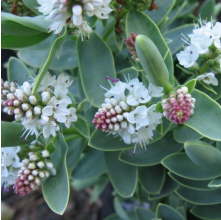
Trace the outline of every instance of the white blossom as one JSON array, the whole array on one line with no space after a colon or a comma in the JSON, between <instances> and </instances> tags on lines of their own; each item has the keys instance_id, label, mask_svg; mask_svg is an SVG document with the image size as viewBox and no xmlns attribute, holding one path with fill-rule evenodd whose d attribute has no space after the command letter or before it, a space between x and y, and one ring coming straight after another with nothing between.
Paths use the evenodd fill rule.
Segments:
<instances>
[{"instance_id":1,"label":"white blossom","mask_svg":"<svg viewBox=\"0 0 221 220\"><path fill-rule=\"evenodd\" d=\"M218 80L216 78L214 73L210 72L210 73L203 74L198 76L197 77L196 79L200 81L201 80L203 80L204 83L209 84L216 86L218 85Z\"/></svg>"},{"instance_id":2,"label":"white blossom","mask_svg":"<svg viewBox=\"0 0 221 220\"><path fill-rule=\"evenodd\" d=\"M181 65L185 67L186 68L192 67L195 63L196 61L199 57L199 53L197 49L193 46L189 46L187 47L186 47L184 51L182 51L176 55L178 60L180 64Z\"/></svg>"},{"instance_id":3,"label":"white blossom","mask_svg":"<svg viewBox=\"0 0 221 220\"><path fill-rule=\"evenodd\" d=\"M44 91L44 92L46 91L50 91L50 88L56 84L56 78L55 74L54 76L50 76L52 75L48 72L47 72L41 82L37 90L37 92Z\"/></svg>"},{"instance_id":4,"label":"white blossom","mask_svg":"<svg viewBox=\"0 0 221 220\"><path fill-rule=\"evenodd\" d=\"M59 131L59 127L55 121L50 121L50 122L44 125L43 128L43 134L44 138L48 138L51 134L54 138L56 135L56 131Z\"/></svg>"},{"instance_id":5,"label":"white blossom","mask_svg":"<svg viewBox=\"0 0 221 220\"><path fill-rule=\"evenodd\" d=\"M68 128L70 128L72 122L78 121L77 120L76 109L74 108L70 108L70 112L67 116L66 114L66 119L65 126Z\"/></svg>"}]
</instances>

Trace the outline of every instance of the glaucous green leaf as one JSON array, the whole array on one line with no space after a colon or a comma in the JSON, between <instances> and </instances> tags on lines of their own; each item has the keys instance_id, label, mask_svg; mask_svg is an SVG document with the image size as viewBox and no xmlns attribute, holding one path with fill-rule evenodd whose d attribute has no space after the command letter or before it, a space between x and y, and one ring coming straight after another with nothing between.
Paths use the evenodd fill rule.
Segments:
<instances>
[{"instance_id":1,"label":"glaucous green leaf","mask_svg":"<svg viewBox=\"0 0 221 220\"><path fill-rule=\"evenodd\" d=\"M57 51L54 57L52 62L49 67L50 69L55 70L62 70L71 69L77 67L78 65L76 50L76 42L68 37L67 37L61 47L61 49ZM51 44L48 41L48 45L41 50L40 49L38 44L33 47L32 46L29 50L28 48L25 50L19 51L18 56L23 62L33 67L38 68L41 66L44 57L47 56L48 52L47 46ZM53 35L50 40L53 41Z\"/></svg>"},{"instance_id":2,"label":"glaucous green leaf","mask_svg":"<svg viewBox=\"0 0 221 220\"><path fill-rule=\"evenodd\" d=\"M48 143L47 144L45 147L45 151L46 149L51 155L56 149L56 148L53 142L51 141Z\"/></svg>"},{"instance_id":3,"label":"glaucous green leaf","mask_svg":"<svg viewBox=\"0 0 221 220\"><path fill-rule=\"evenodd\" d=\"M209 189L210 188L215 189L221 188L221 177L218 178L213 180L208 184Z\"/></svg>"},{"instance_id":4,"label":"glaucous green leaf","mask_svg":"<svg viewBox=\"0 0 221 220\"><path fill-rule=\"evenodd\" d=\"M181 177L171 172L168 172L169 176L175 181L181 185L188 188L193 189L209 190L208 186L208 182L209 184L210 180L194 180Z\"/></svg>"},{"instance_id":5,"label":"glaucous green leaf","mask_svg":"<svg viewBox=\"0 0 221 220\"><path fill-rule=\"evenodd\" d=\"M100 181L101 178L104 178L102 177L94 177L96 178L88 179L77 179L73 180L72 184L73 188L77 190L81 190L89 187L94 185L99 181Z\"/></svg>"},{"instance_id":6,"label":"glaucous green leaf","mask_svg":"<svg viewBox=\"0 0 221 220\"><path fill-rule=\"evenodd\" d=\"M164 33L163 32L163 37L169 39L170 41L166 44L168 45L170 49L172 54L174 54L179 51L182 47L184 43L180 38L181 37L181 33L185 35L186 36L190 33L191 33L194 28L194 25L192 24L189 24L185 25L179 26Z\"/></svg>"},{"instance_id":7,"label":"glaucous green leaf","mask_svg":"<svg viewBox=\"0 0 221 220\"><path fill-rule=\"evenodd\" d=\"M33 135L28 137L26 142L25 140L24 142L25 134L22 138L22 139L20 138L24 132L23 130L23 126L19 123L15 123L3 121L1 123L1 147L19 146L27 145L37 138Z\"/></svg>"},{"instance_id":8,"label":"glaucous green leaf","mask_svg":"<svg viewBox=\"0 0 221 220\"><path fill-rule=\"evenodd\" d=\"M163 186L165 180L166 174L164 167L160 164L159 165L144 167L139 167L138 170L139 179L145 191L146 191L151 194L159 194Z\"/></svg>"},{"instance_id":9,"label":"glaucous green leaf","mask_svg":"<svg viewBox=\"0 0 221 220\"><path fill-rule=\"evenodd\" d=\"M32 76L30 72L24 64L18 59L14 57L11 57L8 62L7 77L9 82L13 82L15 81L21 86L25 81L29 81L31 76Z\"/></svg>"},{"instance_id":10,"label":"glaucous green leaf","mask_svg":"<svg viewBox=\"0 0 221 220\"><path fill-rule=\"evenodd\" d=\"M220 172L219 172L216 170L211 169L207 169L203 167L197 165L193 162L188 157L185 153L177 153L170 155L163 159L161 163L168 169L175 174L184 178L190 179L193 180L206 180L218 177L220 176Z\"/></svg>"},{"instance_id":11,"label":"glaucous green leaf","mask_svg":"<svg viewBox=\"0 0 221 220\"><path fill-rule=\"evenodd\" d=\"M167 0L166 4L164 1L160 0L156 0L154 1L157 6L158 6L158 10L149 11L145 11L146 14L159 26L169 13L174 5L175 1L176 0Z\"/></svg>"},{"instance_id":12,"label":"glaucous green leaf","mask_svg":"<svg viewBox=\"0 0 221 220\"><path fill-rule=\"evenodd\" d=\"M41 32L35 29L30 28L26 26L20 24L10 20L2 20L1 23L1 33L16 36L30 36L34 35L42 33Z\"/></svg>"},{"instance_id":13,"label":"glaucous green leaf","mask_svg":"<svg viewBox=\"0 0 221 220\"><path fill-rule=\"evenodd\" d=\"M185 125L178 125L173 131L174 138L177 142L181 143L185 143L187 141L191 141L196 140L202 137L201 135L192 129L188 127Z\"/></svg>"},{"instance_id":14,"label":"glaucous green leaf","mask_svg":"<svg viewBox=\"0 0 221 220\"><path fill-rule=\"evenodd\" d=\"M118 160L119 152L112 151L114 152L103 152L107 171L109 177L112 184L114 188L120 196L125 197L131 197L134 193L136 188L138 176L137 168L124 163Z\"/></svg>"},{"instance_id":15,"label":"glaucous green leaf","mask_svg":"<svg viewBox=\"0 0 221 220\"><path fill-rule=\"evenodd\" d=\"M20 24L28 27L31 28L35 29L42 32L48 33L48 32L47 28L49 27L51 22L49 21L45 21L45 16L27 17L29 16L17 16L10 13L2 12L1 15L3 19L5 19L13 21Z\"/></svg>"},{"instance_id":16,"label":"glaucous green leaf","mask_svg":"<svg viewBox=\"0 0 221 220\"><path fill-rule=\"evenodd\" d=\"M119 50L120 51L121 51L124 45L125 40L126 36L126 32L124 26L125 25L119 25L118 29L116 31L116 27L114 31L114 36L115 42Z\"/></svg>"},{"instance_id":17,"label":"glaucous green leaf","mask_svg":"<svg viewBox=\"0 0 221 220\"><path fill-rule=\"evenodd\" d=\"M186 83L183 85L186 86L188 88L188 92L191 93L192 93L192 92L194 89L196 85L196 79L192 79L190 80Z\"/></svg>"},{"instance_id":18,"label":"glaucous green leaf","mask_svg":"<svg viewBox=\"0 0 221 220\"><path fill-rule=\"evenodd\" d=\"M134 34L139 34L144 35L152 40L155 45L157 45L157 47L162 57L163 58L169 73L169 83L173 85L174 83L174 69L172 56L169 49L160 32L160 31L155 23L147 16L144 13L133 10L127 14L126 21L126 30L128 35L132 32L136 33ZM148 48L145 49L148 51Z\"/></svg>"},{"instance_id":19,"label":"glaucous green leaf","mask_svg":"<svg viewBox=\"0 0 221 220\"><path fill-rule=\"evenodd\" d=\"M197 205L193 207L190 211L193 215L201 219L216 220L220 220L221 218L220 216L221 204L216 204L218 205Z\"/></svg>"},{"instance_id":20,"label":"glaucous green leaf","mask_svg":"<svg viewBox=\"0 0 221 220\"><path fill-rule=\"evenodd\" d=\"M168 133L165 137L151 144L146 145L147 152L143 151L145 150L138 147L134 156L132 148L131 150L122 151L119 158L122 161L129 164L137 166L150 166L155 165L160 163L162 159L171 154L177 152L179 152L183 147L182 145L174 141L171 133Z\"/></svg>"},{"instance_id":21,"label":"glaucous green leaf","mask_svg":"<svg viewBox=\"0 0 221 220\"><path fill-rule=\"evenodd\" d=\"M166 175L166 178L163 186L160 193L158 194L149 194L148 197L149 200L154 200L159 199L165 197L174 191L174 190L180 185L171 178L170 177L169 175Z\"/></svg>"},{"instance_id":22,"label":"glaucous green leaf","mask_svg":"<svg viewBox=\"0 0 221 220\"><path fill-rule=\"evenodd\" d=\"M151 220L156 217L155 214L148 210L141 207L136 207L135 209L135 213L137 220Z\"/></svg>"},{"instance_id":23,"label":"glaucous green leaf","mask_svg":"<svg viewBox=\"0 0 221 220\"><path fill-rule=\"evenodd\" d=\"M72 178L77 179L91 179L99 176L103 174L106 170L104 162L103 153L103 152L92 148L88 148L90 149L86 152L85 153L84 157L81 159L74 171L72 175Z\"/></svg>"},{"instance_id":24,"label":"glaucous green leaf","mask_svg":"<svg viewBox=\"0 0 221 220\"><path fill-rule=\"evenodd\" d=\"M130 145L124 143L124 141L120 140L120 138L119 137L115 137L111 135L108 135L107 137L107 133L106 133L99 129L100 130L95 130L91 135L88 145L94 148L104 151L116 151L133 148L134 146L134 144Z\"/></svg>"},{"instance_id":25,"label":"glaucous green leaf","mask_svg":"<svg viewBox=\"0 0 221 220\"><path fill-rule=\"evenodd\" d=\"M68 149L65 141L63 135L59 133L54 143L56 147L56 149L50 156L54 166L56 169L56 175L54 176L50 176L44 180L42 187L43 193L45 200L50 208L56 213L62 215L64 212L67 206L70 192L68 175L66 161L67 151Z\"/></svg>"},{"instance_id":26,"label":"glaucous green leaf","mask_svg":"<svg viewBox=\"0 0 221 220\"><path fill-rule=\"evenodd\" d=\"M180 188L176 190L176 192L180 197L189 202L194 204L201 205L208 205L217 204L221 203L221 189L212 189L205 191L207 190L199 190L191 189L183 187L180 187Z\"/></svg>"},{"instance_id":27,"label":"glaucous green leaf","mask_svg":"<svg viewBox=\"0 0 221 220\"><path fill-rule=\"evenodd\" d=\"M203 19L210 18L211 14L214 12L215 2L214 0L208 0L204 1L199 10L200 15L201 13L201 18Z\"/></svg>"},{"instance_id":28,"label":"glaucous green leaf","mask_svg":"<svg viewBox=\"0 0 221 220\"><path fill-rule=\"evenodd\" d=\"M215 147L205 142L199 141L187 141L189 142L185 142L184 146L186 153L191 160L196 164L202 167L204 167L208 169L211 169L219 171L221 177L221 152Z\"/></svg>"},{"instance_id":29,"label":"glaucous green leaf","mask_svg":"<svg viewBox=\"0 0 221 220\"><path fill-rule=\"evenodd\" d=\"M220 124L221 118L221 106L207 95L204 93L198 90L194 89L195 90L191 93L192 97L196 99L194 113L184 124L196 131L200 134L210 139L220 141L221 139L221 122Z\"/></svg>"},{"instance_id":30,"label":"glaucous green leaf","mask_svg":"<svg viewBox=\"0 0 221 220\"><path fill-rule=\"evenodd\" d=\"M32 93L33 95L37 90L38 86L39 86L41 81L46 73L50 65L51 64L58 49L62 47L61 46L63 43L65 39L67 32L66 28L61 32L60 36L58 36L54 35L54 39L51 44L47 54L46 53L45 57L42 57L42 63L38 74L33 88Z\"/></svg>"},{"instance_id":31,"label":"glaucous green leaf","mask_svg":"<svg viewBox=\"0 0 221 220\"><path fill-rule=\"evenodd\" d=\"M185 220L185 218L177 211L171 207L165 204L159 203L157 207L156 214L158 218L165 220Z\"/></svg>"},{"instance_id":32,"label":"glaucous green leaf","mask_svg":"<svg viewBox=\"0 0 221 220\"><path fill-rule=\"evenodd\" d=\"M101 85L107 88L111 87L105 78L107 76L108 76L115 80L116 76L113 57L111 51L104 41L94 32L90 34L90 40L83 41L79 38L77 42L78 63L79 63L80 74L83 87L85 94L91 104L96 107L99 107L103 102L104 95L105 91L101 88L97 87L97 85Z\"/></svg>"},{"instance_id":33,"label":"glaucous green leaf","mask_svg":"<svg viewBox=\"0 0 221 220\"><path fill-rule=\"evenodd\" d=\"M76 129L80 134L86 138L89 138L90 136L90 130L88 124L86 120L83 116L79 115L78 114L78 118L77 121L72 124L72 127Z\"/></svg>"},{"instance_id":34,"label":"glaucous green leaf","mask_svg":"<svg viewBox=\"0 0 221 220\"><path fill-rule=\"evenodd\" d=\"M69 171L72 171L75 167L79 161L81 154L87 143L86 139L81 136L75 134L68 137L68 140L66 142L68 147L67 162L67 167Z\"/></svg>"}]
</instances>

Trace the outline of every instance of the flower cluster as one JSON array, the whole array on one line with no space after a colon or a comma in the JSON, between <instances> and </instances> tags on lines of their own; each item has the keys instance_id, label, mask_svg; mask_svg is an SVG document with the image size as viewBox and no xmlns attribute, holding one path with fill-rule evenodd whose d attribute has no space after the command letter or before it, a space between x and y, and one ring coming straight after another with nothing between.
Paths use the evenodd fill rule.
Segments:
<instances>
[{"instance_id":1,"label":"flower cluster","mask_svg":"<svg viewBox=\"0 0 221 220\"><path fill-rule=\"evenodd\" d=\"M127 38L126 36L125 43L125 44L129 52L132 56L131 58L135 60L136 62L140 62L135 48L135 44L136 38L138 35L136 35L136 34L132 32Z\"/></svg>"},{"instance_id":2,"label":"flower cluster","mask_svg":"<svg viewBox=\"0 0 221 220\"><path fill-rule=\"evenodd\" d=\"M149 141L153 135L153 130L155 130L157 125L162 123L161 119L163 115L160 113L156 113L154 109L156 104L151 105L150 102L153 97L161 97L163 94L163 88L150 84L148 89L146 89L142 82L141 82L136 78L128 81L125 77L126 81L127 82L123 82L118 79L115 79L111 81L110 77L106 77L111 86L109 90L101 86L100 87L106 90L105 97L105 103L103 103L96 113L92 122L96 125L96 129L102 129L102 131L115 135L120 135L126 144L135 143L135 150L137 144L138 144L145 148ZM114 86L112 82L116 83Z\"/></svg>"},{"instance_id":3,"label":"flower cluster","mask_svg":"<svg viewBox=\"0 0 221 220\"><path fill-rule=\"evenodd\" d=\"M17 154L20 150L20 147L2 147L1 150L1 179L2 187L5 191L9 186L10 185L14 184L16 177L21 165L20 160Z\"/></svg>"},{"instance_id":4,"label":"flower cluster","mask_svg":"<svg viewBox=\"0 0 221 220\"><path fill-rule=\"evenodd\" d=\"M18 170L17 178L15 181L15 185L13 186L13 190L14 188L16 194L20 194L20 196L23 196L32 191L36 189L42 182L45 178L49 177L50 173L52 175L56 175L56 170L53 166L52 162L49 159L49 152L46 150L44 150L40 153L30 152L29 155L29 159L24 159L22 162L23 165L19 171Z\"/></svg>"},{"instance_id":5,"label":"flower cluster","mask_svg":"<svg viewBox=\"0 0 221 220\"><path fill-rule=\"evenodd\" d=\"M186 46L184 50L177 54L177 57L180 64L186 68L190 68L190 70L197 70L200 75L195 79L199 80L203 80L204 83L209 84L216 86L218 85L218 81L215 76L216 73L221 73L221 61L220 57L221 51L221 22L216 22L214 26L212 18L210 22L205 22L204 24L200 17L199 22L200 25L197 24L196 23L192 33L188 35L189 39L187 39L184 35L184 39L181 39L185 42ZM212 67L210 71L206 73L207 69L201 71L199 65L201 61L204 65L207 61L208 67ZM199 63L195 62L199 60Z\"/></svg>"},{"instance_id":6,"label":"flower cluster","mask_svg":"<svg viewBox=\"0 0 221 220\"><path fill-rule=\"evenodd\" d=\"M162 105L164 110L164 113L163 113L165 117L176 124L181 124L188 120L189 120L190 116L194 113L195 103L195 98L192 98L191 94L189 93L188 92L188 88L184 86L185 87L182 87L176 91L176 94L170 94L169 98L162 101Z\"/></svg>"},{"instance_id":7,"label":"flower cluster","mask_svg":"<svg viewBox=\"0 0 221 220\"><path fill-rule=\"evenodd\" d=\"M72 28L77 28L77 35L81 35L86 34L92 32L92 30L87 21L84 15L84 11L90 17L94 15L101 19L107 19L109 13L113 10L109 6L111 0L76 0L72 1L68 0L37 0L41 6L37 9L44 15L48 15L45 19L46 21L50 21L52 22L49 28L51 30L56 34L60 33L64 26L68 25Z\"/></svg>"},{"instance_id":8,"label":"flower cluster","mask_svg":"<svg viewBox=\"0 0 221 220\"><path fill-rule=\"evenodd\" d=\"M68 75L60 74L56 81L56 76L52 76L48 72L40 84L36 94L31 94L33 85L28 82L24 82L22 86L16 86L15 83L4 82L3 79L1 84L2 88L2 104L6 107L2 110L10 115L15 115L15 120L21 120L23 127L24 125L25 130L22 137L26 134L25 139L27 138L30 133L31 135L35 134L37 139L42 132L44 136L47 139L50 135L55 136L59 128L58 122L64 123L67 128L71 127L71 123L77 120L76 112L75 108L71 107L72 101L68 95L68 88L73 82Z\"/></svg>"}]
</instances>

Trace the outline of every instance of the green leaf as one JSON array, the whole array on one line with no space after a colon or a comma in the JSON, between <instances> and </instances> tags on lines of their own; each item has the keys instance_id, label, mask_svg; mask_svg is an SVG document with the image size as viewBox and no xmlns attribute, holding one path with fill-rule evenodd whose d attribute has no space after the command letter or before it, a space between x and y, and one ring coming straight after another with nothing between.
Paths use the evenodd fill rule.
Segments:
<instances>
[{"instance_id":1,"label":"green leaf","mask_svg":"<svg viewBox=\"0 0 221 220\"><path fill-rule=\"evenodd\" d=\"M155 214L148 210L141 207L136 207L135 209L135 213L137 220L150 220L156 217Z\"/></svg>"},{"instance_id":2,"label":"green leaf","mask_svg":"<svg viewBox=\"0 0 221 220\"><path fill-rule=\"evenodd\" d=\"M121 152L119 159L124 162L132 165L139 166L150 166L155 165L160 163L162 159L171 154L177 152L179 152L183 147L182 145L174 141L171 133L168 133L168 135L158 141L153 143L146 146L147 152L145 153L143 149L139 148L137 148L136 153L135 155L132 154L132 150L129 150Z\"/></svg>"},{"instance_id":3,"label":"green leaf","mask_svg":"<svg viewBox=\"0 0 221 220\"><path fill-rule=\"evenodd\" d=\"M146 191L151 194L159 194L163 186L165 180L166 174L165 170L163 166L159 164L159 165L152 166L146 167L139 167L138 169L139 179L145 191Z\"/></svg>"},{"instance_id":4,"label":"green leaf","mask_svg":"<svg viewBox=\"0 0 221 220\"><path fill-rule=\"evenodd\" d=\"M24 140L20 138L24 132L23 130L23 126L19 123L15 123L2 121L1 124L1 145L2 147L19 146L27 145L31 143L32 141L36 139L36 137L34 136L29 136L27 139L27 141L24 141ZM25 136L24 134L24 136L23 139Z\"/></svg>"},{"instance_id":5,"label":"green leaf","mask_svg":"<svg viewBox=\"0 0 221 220\"><path fill-rule=\"evenodd\" d=\"M106 170L104 162L103 153L104 152L91 148L89 148L89 149L85 154L78 164L72 175L72 178L77 179L81 179L79 180L86 179L91 179L99 176L103 174Z\"/></svg>"},{"instance_id":6,"label":"green leaf","mask_svg":"<svg viewBox=\"0 0 221 220\"><path fill-rule=\"evenodd\" d=\"M218 220L220 220L221 219L220 216L221 204L216 204L218 205L197 205L193 207L190 211L192 214L201 219Z\"/></svg>"},{"instance_id":7,"label":"green leaf","mask_svg":"<svg viewBox=\"0 0 221 220\"><path fill-rule=\"evenodd\" d=\"M136 34L141 34L146 36L152 40L155 45L157 45L158 48L162 58L164 59L167 68L169 73L169 83L174 86L174 69L172 56L169 49L160 32L160 31L154 22L147 16L144 13L133 10L127 14L126 21L126 29L128 36L132 31ZM148 50L148 48L145 49Z\"/></svg>"},{"instance_id":8,"label":"green leaf","mask_svg":"<svg viewBox=\"0 0 221 220\"><path fill-rule=\"evenodd\" d=\"M208 188L209 187L213 189L221 188L221 177L218 178L213 180L208 184Z\"/></svg>"},{"instance_id":9,"label":"green leaf","mask_svg":"<svg viewBox=\"0 0 221 220\"><path fill-rule=\"evenodd\" d=\"M12 82L16 81L20 86L26 81L30 80L31 75L32 76L30 72L24 64L18 59L14 57L11 57L8 62L7 77L9 82Z\"/></svg>"},{"instance_id":10,"label":"green leaf","mask_svg":"<svg viewBox=\"0 0 221 220\"><path fill-rule=\"evenodd\" d=\"M208 183L211 181L209 180L194 180L188 179L178 176L175 174L171 172L168 172L169 176L175 181L181 185L191 189L192 189L209 190L208 185Z\"/></svg>"},{"instance_id":11,"label":"green leaf","mask_svg":"<svg viewBox=\"0 0 221 220\"><path fill-rule=\"evenodd\" d=\"M48 32L47 28L49 27L51 22L45 21L45 16L38 16L34 17L22 16L24 17L14 15L9 13L2 12L1 14L2 18L15 22L28 27L31 28L35 29L42 32L48 33ZM31 40L30 37L29 40Z\"/></svg>"},{"instance_id":12,"label":"green leaf","mask_svg":"<svg viewBox=\"0 0 221 220\"><path fill-rule=\"evenodd\" d=\"M42 33L41 32L35 29L33 29L10 20L2 20L1 23L1 28L2 26L1 33L2 33L15 36L30 36L38 34Z\"/></svg>"},{"instance_id":13,"label":"green leaf","mask_svg":"<svg viewBox=\"0 0 221 220\"><path fill-rule=\"evenodd\" d=\"M96 178L88 179L83 179L81 180L75 179L72 183L73 188L77 190L81 190L89 187L96 184L96 182L97 184L99 180L100 182L101 177L94 177Z\"/></svg>"},{"instance_id":14,"label":"green leaf","mask_svg":"<svg viewBox=\"0 0 221 220\"><path fill-rule=\"evenodd\" d=\"M78 65L76 50L76 42L73 40L68 36L67 36L64 43L62 44L61 49L62 50L57 50L52 62L49 67L50 69L55 70L62 70L71 69L77 67ZM42 65L43 60L44 60L48 53L49 48L47 48L55 38L52 34L48 39L51 39L45 47L41 41L42 45L38 44L32 47L25 50L19 51L18 56L23 62L33 67L38 68ZM43 49L40 48L44 46Z\"/></svg>"},{"instance_id":15,"label":"green leaf","mask_svg":"<svg viewBox=\"0 0 221 220\"><path fill-rule=\"evenodd\" d=\"M72 124L72 127L76 129L80 134L86 138L89 138L90 136L90 132L89 127L86 120L83 116L79 115L78 114L78 118L77 121Z\"/></svg>"},{"instance_id":16,"label":"green leaf","mask_svg":"<svg viewBox=\"0 0 221 220\"><path fill-rule=\"evenodd\" d=\"M2 49L12 49L16 50L21 48L31 46L37 44L47 38L50 34L42 33L39 34L30 36L16 36L12 35L4 34L1 35L2 44L1 45Z\"/></svg>"},{"instance_id":17,"label":"green leaf","mask_svg":"<svg viewBox=\"0 0 221 220\"><path fill-rule=\"evenodd\" d=\"M26 6L30 9L35 13L38 15L41 15L42 13L38 11L36 7L40 5L38 4L37 0L22 0Z\"/></svg>"},{"instance_id":18,"label":"green leaf","mask_svg":"<svg viewBox=\"0 0 221 220\"><path fill-rule=\"evenodd\" d=\"M51 155L56 149L56 148L53 142L51 141L45 146L45 150L47 150Z\"/></svg>"},{"instance_id":19,"label":"green leaf","mask_svg":"<svg viewBox=\"0 0 221 220\"><path fill-rule=\"evenodd\" d=\"M146 14L159 26L163 21L169 13L174 5L175 4L175 0L167 0L167 2L166 3L161 0L155 0L155 4L157 4L158 8L158 10L149 11L145 11Z\"/></svg>"},{"instance_id":20,"label":"green leaf","mask_svg":"<svg viewBox=\"0 0 221 220\"><path fill-rule=\"evenodd\" d=\"M72 136L68 137L68 140L66 140L68 147L67 162L67 166L69 171L73 171L73 170L79 161L81 154L87 143L87 140L81 136L77 135L70 135Z\"/></svg>"},{"instance_id":21,"label":"green leaf","mask_svg":"<svg viewBox=\"0 0 221 220\"><path fill-rule=\"evenodd\" d=\"M134 193L136 188L138 176L138 173L136 167L128 165L118 160L119 152L104 152L104 157L108 175L113 186L119 195L123 197L129 197L133 196Z\"/></svg>"},{"instance_id":22,"label":"green leaf","mask_svg":"<svg viewBox=\"0 0 221 220\"><path fill-rule=\"evenodd\" d=\"M203 167L201 167L192 162L185 153L177 153L170 155L163 159L161 163L168 169L175 174L184 178L187 178L193 180L206 180L218 177L220 176L220 172L219 172L216 170L207 169Z\"/></svg>"},{"instance_id":23,"label":"green leaf","mask_svg":"<svg viewBox=\"0 0 221 220\"><path fill-rule=\"evenodd\" d=\"M160 193L158 194L152 195L154 194L149 194L148 197L149 200L154 200L159 199L165 197L174 191L179 185L172 179L167 175L166 174L166 178L164 184Z\"/></svg>"},{"instance_id":24,"label":"green leaf","mask_svg":"<svg viewBox=\"0 0 221 220\"><path fill-rule=\"evenodd\" d=\"M120 218L124 220L128 220L129 219L127 214L125 210L123 209L122 204L119 198L120 197L114 197L114 202L113 200L114 208L116 213Z\"/></svg>"},{"instance_id":25,"label":"green leaf","mask_svg":"<svg viewBox=\"0 0 221 220\"><path fill-rule=\"evenodd\" d=\"M159 203L157 207L156 213L158 218L165 220L185 220L185 219L181 214L171 207L165 204Z\"/></svg>"},{"instance_id":26,"label":"green leaf","mask_svg":"<svg viewBox=\"0 0 221 220\"><path fill-rule=\"evenodd\" d=\"M112 214L108 216L103 220L123 220L116 214Z\"/></svg>"},{"instance_id":27,"label":"green leaf","mask_svg":"<svg viewBox=\"0 0 221 220\"><path fill-rule=\"evenodd\" d=\"M192 93L192 97L196 99L194 113L190 118L189 120L185 122L185 126L186 125L199 133L204 136L210 139L214 140L221 141L221 122L220 124L221 118L221 106L207 95L205 93L201 92L198 90L194 89Z\"/></svg>"},{"instance_id":28,"label":"green leaf","mask_svg":"<svg viewBox=\"0 0 221 220\"><path fill-rule=\"evenodd\" d=\"M57 172L55 176L51 176L45 179L42 187L45 200L50 208L56 213L62 215L64 212L67 206L70 192L68 175L66 163L67 147L66 143L63 136L59 133L57 138L55 142L56 149L50 156L55 168Z\"/></svg>"},{"instance_id":29,"label":"green leaf","mask_svg":"<svg viewBox=\"0 0 221 220\"><path fill-rule=\"evenodd\" d=\"M113 57L110 49L102 39L94 32L90 34L90 39L86 41L83 41L79 38L77 42L78 64L79 63L80 74L83 87L85 94L88 100L93 106L98 107L103 103L104 95L105 91L102 89L97 87L98 84L103 86L109 89L110 86L105 77L108 76L115 80L116 76Z\"/></svg>"},{"instance_id":30,"label":"green leaf","mask_svg":"<svg viewBox=\"0 0 221 220\"><path fill-rule=\"evenodd\" d=\"M209 144L205 142L199 141L187 141L189 142L185 142L184 146L186 153L191 160L196 164L202 167L204 167L208 169L212 169L218 171L216 172L220 172L220 177L221 175L221 152L216 148Z\"/></svg>"},{"instance_id":31,"label":"green leaf","mask_svg":"<svg viewBox=\"0 0 221 220\"><path fill-rule=\"evenodd\" d=\"M184 43L179 37L181 37L181 33L185 35L186 36L190 33L191 33L194 28L194 26L193 24L189 24L187 25L183 25L168 31L167 32L163 34L164 39L166 38L170 40L170 41L171 42L167 43L170 49L172 54L174 54L181 49Z\"/></svg>"},{"instance_id":32,"label":"green leaf","mask_svg":"<svg viewBox=\"0 0 221 220\"><path fill-rule=\"evenodd\" d=\"M215 2L214 0L206 0L201 6L199 10L200 15L201 13L201 18L203 19L210 18L211 14L214 12Z\"/></svg>"},{"instance_id":33,"label":"green leaf","mask_svg":"<svg viewBox=\"0 0 221 220\"><path fill-rule=\"evenodd\" d=\"M107 137L107 133L106 133L99 129L100 130L95 130L91 135L88 145L96 149L98 149L104 151L117 151L127 149L134 148L134 144L132 145L125 144L124 141L120 140L120 138L119 137L115 137L112 135L108 135Z\"/></svg>"},{"instance_id":34,"label":"green leaf","mask_svg":"<svg viewBox=\"0 0 221 220\"><path fill-rule=\"evenodd\" d=\"M92 194L90 198L90 203L92 203L96 202L96 201L100 195L106 187L109 181L109 179L105 178L107 179L101 178L95 185L93 188L93 190Z\"/></svg>"},{"instance_id":35,"label":"green leaf","mask_svg":"<svg viewBox=\"0 0 221 220\"><path fill-rule=\"evenodd\" d=\"M177 142L181 143L185 143L187 141L191 141L201 138L202 136L198 133L192 129L188 127L185 125L178 125L173 131L174 138Z\"/></svg>"},{"instance_id":36,"label":"green leaf","mask_svg":"<svg viewBox=\"0 0 221 220\"><path fill-rule=\"evenodd\" d=\"M184 87L185 85L188 89L188 92L191 93L192 93L192 92L194 89L196 85L196 79L193 79L184 84Z\"/></svg>"},{"instance_id":37,"label":"green leaf","mask_svg":"<svg viewBox=\"0 0 221 220\"><path fill-rule=\"evenodd\" d=\"M201 205L209 205L221 203L221 189L217 190L218 189L211 189L206 191L204 190L196 190L183 187L180 187L176 192L181 198L191 203Z\"/></svg>"},{"instance_id":38,"label":"green leaf","mask_svg":"<svg viewBox=\"0 0 221 220\"><path fill-rule=\"evenodd\" d=\"M53 60L57 50L58 50L64 41L65 37L67 33L66 27L65 29L62 33L61 31L61 35L58 37L55 35L54 37L55 39L51 45L50 49L49 49L48 53L44 58L45 61L40 69L32 91L32 95L33 94L37 91L38 86L40 85L41 81L46 73L49 67Z\"/></svg>"}]
</instances>

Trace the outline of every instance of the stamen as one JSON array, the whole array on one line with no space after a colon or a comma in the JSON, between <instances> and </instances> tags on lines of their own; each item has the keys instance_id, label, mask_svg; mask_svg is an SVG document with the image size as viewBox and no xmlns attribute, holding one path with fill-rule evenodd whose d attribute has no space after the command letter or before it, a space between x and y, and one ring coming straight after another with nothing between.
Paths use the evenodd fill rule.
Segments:
<instances>
[{"instance_id":1,"label":"stamen","mask_svg":"<svg viewBox=\"0 0 221 220\"><path fill-rule=\"evenodd\" d=\"M104 87L100 85L96 85L107 91L110 91Z\"/></svg>"}]
</instances>

